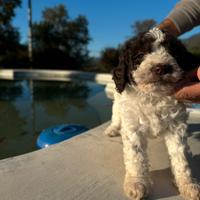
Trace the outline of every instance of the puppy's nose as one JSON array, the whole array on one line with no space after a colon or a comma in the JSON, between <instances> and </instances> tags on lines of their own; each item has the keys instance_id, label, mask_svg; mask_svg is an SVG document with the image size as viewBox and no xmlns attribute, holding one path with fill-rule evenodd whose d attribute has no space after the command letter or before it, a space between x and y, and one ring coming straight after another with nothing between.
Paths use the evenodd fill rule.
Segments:
<instances>
[{"instance_id":1,"label":"puppy's nose","mask_svg":"<svg viewBox=\"0 0 200 200\"><path fill-rule=\"evenodd\" d=\"M151 69L152 72L157 75L162 75L169 74L173 72L173 67L171 65L167 64L159 64L157 65Z\"/></svg>"}]
</instances>

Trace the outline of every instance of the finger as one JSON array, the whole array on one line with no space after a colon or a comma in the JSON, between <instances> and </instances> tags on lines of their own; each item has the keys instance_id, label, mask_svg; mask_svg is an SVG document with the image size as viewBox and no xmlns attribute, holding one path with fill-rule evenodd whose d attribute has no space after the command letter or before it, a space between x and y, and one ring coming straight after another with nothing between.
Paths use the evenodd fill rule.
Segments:
<instances>
[{"instance_id":1,"label":"finger","mask_svg":"<svg viewBox=\"0 0 200 200\"><path fill-rule=\"evenodd\" d=\"M188 84L181 88L175 92L175 97L180 100L189 100L195 102L199 102L200 104L200 83L188 83Z\"/></svg>"}]
</instances>

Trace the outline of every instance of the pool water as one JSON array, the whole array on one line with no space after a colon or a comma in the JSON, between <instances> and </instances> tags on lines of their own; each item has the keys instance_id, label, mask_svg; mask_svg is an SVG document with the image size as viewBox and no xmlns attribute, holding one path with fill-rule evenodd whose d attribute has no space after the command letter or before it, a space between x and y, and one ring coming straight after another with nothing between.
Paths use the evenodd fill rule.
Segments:
<instances>
[{"instance_id":1,"label":"pool water","mask_svg":"<svg viewBox=\"0 0 200 200\"><path fill-rule=\"evenodd\" d=\"M36 140L40 132L44 129L58 124L69 123L77 124L85 126L90 129L97 126L110 119L112 102L106 96L104 92L104 86L91 82L76 81L70 82L44 81L21 80L15 81L10 81L0 80L0 159L12 156L23 154L37 149L36 144Z\"/></svg>"},{"instance_id":2,"label":"pool water","mask_svg":"<svg viewBox=\"0 0 200 200\"><path fill-rule=\"evenodd\" d=\"M200 104L193 104L192 103L191 108L200 109Z\"/></svg>"}]
</instances>

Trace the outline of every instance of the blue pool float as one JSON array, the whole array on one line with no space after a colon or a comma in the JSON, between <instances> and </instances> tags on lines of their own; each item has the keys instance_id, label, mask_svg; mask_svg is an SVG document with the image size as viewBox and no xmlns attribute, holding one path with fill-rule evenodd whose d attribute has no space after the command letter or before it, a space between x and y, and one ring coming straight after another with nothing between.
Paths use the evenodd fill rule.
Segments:
<instances>
[{"instance_id":1,"label":"blue pool float","mask_svg":"<svg viewBox=\"0 0 200 200\"><path fill-rule=\"evenodd\" d=\"M40 133L37 139L37 146L40 148L45 148L49 146L60 142L64 140L68 139L72 137L80 134L88 130L86 127L80 125L70 124L63 124L59 125L45 129Z\"/></svg>"}]
</instances>

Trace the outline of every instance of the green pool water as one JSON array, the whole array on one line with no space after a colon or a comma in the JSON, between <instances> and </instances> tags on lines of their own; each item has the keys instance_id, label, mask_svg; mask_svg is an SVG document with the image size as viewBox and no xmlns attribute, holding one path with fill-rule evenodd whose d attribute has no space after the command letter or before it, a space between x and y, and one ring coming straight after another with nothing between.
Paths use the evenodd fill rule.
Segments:
<instances>
[{"instance_id":1,"label":"green pool water","mask_svg":"<svg viewBox=\"0 0 200 200\"><path fill-rule=\"evenodd\" d=\"M82 125L90 129L97 126L110 119L112 102L106 96L104 92L104 86L91 82L76 81L70 82L44 81L21 80L15 81L10 81L0 80L0 159L1 159L26 153L37 149L36 144L36 140L41 130L57 124L70 123Z\"/></svg>"}]
</instances>

